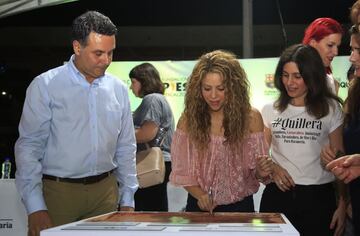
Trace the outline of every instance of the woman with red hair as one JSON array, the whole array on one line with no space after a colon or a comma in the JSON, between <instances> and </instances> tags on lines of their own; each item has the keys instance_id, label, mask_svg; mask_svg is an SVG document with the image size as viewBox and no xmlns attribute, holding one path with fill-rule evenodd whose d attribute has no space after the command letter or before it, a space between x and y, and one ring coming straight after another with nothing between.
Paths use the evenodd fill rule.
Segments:
<instances>
[{"instance_id":1,"label":"woman with red hair","mask_svg":"<svg viewBox=\"0 0 360 236\"><path fill-rule=\"evenodd\" d=\"M332 77L331 63L334 57L338 55L338 48L341 43L341 40L344 32L339 22L331 18L317 18L309 25L305 31L304 37L302 43L311 46L317 50L322 60L327 72L328 85L335 94L337 94L339 86L338 82Z\"/></svg>"}]
</instances>

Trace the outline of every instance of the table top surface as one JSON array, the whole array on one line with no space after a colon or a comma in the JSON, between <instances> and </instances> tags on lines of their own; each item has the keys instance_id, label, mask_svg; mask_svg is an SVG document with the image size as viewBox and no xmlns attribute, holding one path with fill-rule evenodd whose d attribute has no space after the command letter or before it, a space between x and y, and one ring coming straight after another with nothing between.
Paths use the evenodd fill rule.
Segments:
<instances>
[{"instance_id":1,"label":"table top surface","mask_svg":"<svg viewBox=\"0 0 360 236\"><path fill-rule=\"evenodd\" d=\"M298 236L299 234L284 215L279 213L216 213L174 212L112 212L103 215L94 217L76 222L42 231L41 236L71 236L75 235L82 236L88 236L89 234L97 236L114 235L120 232L125 236L153 236L166 235L170 233L177 233L177 236L193 236L195 232L199 236L203 236L209 233L220 236L225 233L230 236L234 235L239 236L258 236L271 233L271 235L286 236Z\"/></svg>"},{"instance_id":2,"label":"table top surface","mask_svg":"<svg viewBox=\"0 0 360 236\"><path fill-rule=\"evenodd\" d=\"M208 213L186 212L119 212L112 213L100 216L86 220L86 222L147 222L151 223L184 224L209 223L251 223L280 224L285 224L285 221L280 213L214 213L212 214Z\"/></svg>"}]
</instances>

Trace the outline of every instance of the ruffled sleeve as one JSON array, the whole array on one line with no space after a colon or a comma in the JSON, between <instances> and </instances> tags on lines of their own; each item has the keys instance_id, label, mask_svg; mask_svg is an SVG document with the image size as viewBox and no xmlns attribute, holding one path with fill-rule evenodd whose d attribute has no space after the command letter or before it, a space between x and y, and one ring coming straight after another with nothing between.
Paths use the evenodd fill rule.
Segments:
<instances>
[{"instance_id":1,"label":"ruffled sleeve","mask_svg":"<svg viewBox=\"0 0 360 236\"><path fill-rule=\"evenodd\" d=\"M265 158L265 156L270 156L268 143L267 143L263 132L258 132L252 134L253 143L255 144L255 156L258 156L262 158ZM269 176L258 180L264 184L267 184L271 182L271 177ZM256 167L256 160L255 162L255 169Z\"/></svg>"},{"instance_id":2,"label":"ruffled sleeve","mask_svg":"<svg viewBox=\"0 0 360 236\"><path fill-rule=\"evenodd\" d=\"M190 143L187 133L179 129L177 129L174 133L172 140L171 148L172 166L172 171L170 175L170 181L173 185L178 186L191 186L198 185L197 177L198 175L198 170L197 166L199 165L197 161L197 152L195 151L192 143Z\"/></svg>"}]
</instances>

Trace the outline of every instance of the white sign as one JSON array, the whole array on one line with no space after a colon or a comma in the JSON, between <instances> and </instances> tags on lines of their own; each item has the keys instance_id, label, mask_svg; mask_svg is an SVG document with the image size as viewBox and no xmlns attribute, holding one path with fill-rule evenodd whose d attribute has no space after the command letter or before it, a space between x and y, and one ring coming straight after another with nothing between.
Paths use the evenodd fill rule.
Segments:
<instances>
[{"instance_id":1,"label":"white sign","mask_svg":"<svg viewBox=\"0 0 360 236\"><path fill-rule=\"evenodd\" d=\"M0 179L0 190L1 188L0 195L0 236L27 236L27 215L23 204L21 201L18 193L15 186L15 179Z\"/></svg>"}]
</instances>

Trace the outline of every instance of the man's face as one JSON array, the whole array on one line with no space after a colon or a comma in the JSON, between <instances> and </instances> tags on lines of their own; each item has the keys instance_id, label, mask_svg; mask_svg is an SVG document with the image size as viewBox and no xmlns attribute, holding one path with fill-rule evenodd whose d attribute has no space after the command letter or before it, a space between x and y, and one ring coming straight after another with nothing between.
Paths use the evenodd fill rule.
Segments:
<instances>
[{"instance_id":1,"label":"man's face","mask_svg":"<svg viewBox=\"0 0 360 236\"><path fill-rule=\"evenodd\" d=\"M113 52L116 46L115 36L109 36L91 32L88 37L87 44L82 46L76 39L73 43L73 47L75 55L75 65L80 72L86 77L87 81L91 83L92 81L101 76L103 76L107 68L110 64L112 62Z\"/></svg>"}]
</instances>

